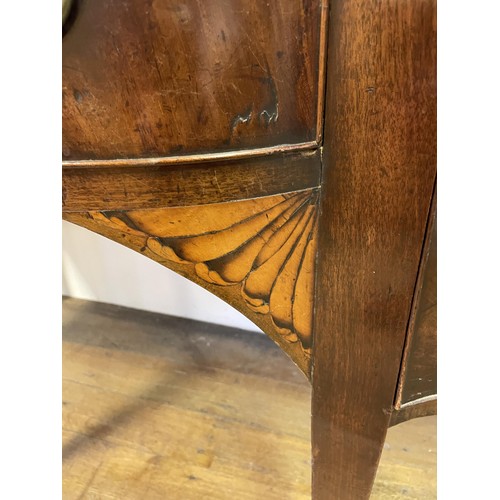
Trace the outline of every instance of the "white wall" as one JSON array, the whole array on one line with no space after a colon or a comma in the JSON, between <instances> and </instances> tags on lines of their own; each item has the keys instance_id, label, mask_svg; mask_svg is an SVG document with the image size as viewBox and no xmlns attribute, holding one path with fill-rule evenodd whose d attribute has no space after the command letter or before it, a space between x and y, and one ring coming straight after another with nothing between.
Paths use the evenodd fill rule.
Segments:
<instances>
[{"instance_id":1,"label":"white wall","mask_svg":"<svg viewBox=\"0 0 500 500\"><path fill-rule=\"evenodd\" d=\"M73 224L63 221L62 235L63 243L63 294L78 298L98 301L183 317L256 331L261 331L240 313L204 289L151 260L121 245Z\"/></svg>"}]
</instances>

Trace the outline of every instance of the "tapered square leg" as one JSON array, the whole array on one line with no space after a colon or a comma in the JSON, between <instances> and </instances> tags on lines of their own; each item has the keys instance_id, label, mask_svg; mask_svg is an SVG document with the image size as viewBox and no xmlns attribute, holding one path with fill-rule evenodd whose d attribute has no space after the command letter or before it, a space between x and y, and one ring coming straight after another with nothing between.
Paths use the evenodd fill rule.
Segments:
<instances>
[{"instance_id":1,"label":"tapered square leg","mask_svg":"<svg viewBox=\"0 0 500 500\"><path fill-rule=\"evenodd\" d=\"M330 5L322 184L320 210L311 378L313 387L312 410L313 500L361 500L369 497L393 405L408 321L436 174L436 0L399 1L395 0L333 0Z\"/></svg>"}]
</instances>

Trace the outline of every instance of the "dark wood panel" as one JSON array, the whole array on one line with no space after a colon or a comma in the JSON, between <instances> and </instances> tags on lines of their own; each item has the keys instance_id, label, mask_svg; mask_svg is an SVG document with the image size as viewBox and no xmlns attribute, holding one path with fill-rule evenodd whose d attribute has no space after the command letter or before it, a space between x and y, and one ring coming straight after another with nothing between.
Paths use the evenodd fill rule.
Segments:
<instances>
[{"instance_id":1,"label":"dark wood panel","mask_svg":"<svg viewBox=\"0 0 500 500\"><path fill-rule=\"evenodd\" d=\"M416 292L414 311L410 322L407 343L404 354L396 404L396 409L406 403L437 394L437 230L435 204L434 202L429 224L428 235L422 259L422 264Z\"/></svg>"},{"instance_id":2,"label":"dark wood panel","mask_svg":"<svg viewBox=\"0 0 500 500\"><path fill-rule=\"evenodd\" d=\"M181 206L215 203L264 196L316 187L320 184L321 165L320 154L317 150L312 152L282 154L257 158L250 158L237 161L225 160L207 163L185 164L96 168L72 166L63 168L63 211L114 210L139 209Z\"/></svg>"},{"instance_id":3,"label":"dark wood panel","mask_svg":"<svg viewBox=\"0 0 500 500\"><path fill-rule=\"evenodd\" d=\"M317 110L322 107L322 62L324 32L321 0L187 0L180 3L173 0L86 0L77 3L77 9L63 39L63 160L166 156L231 150L316 141L320 128L316 124L323 114Z\"/></svg>"},{"instance_id":4,"label":"dark wood panel","mask_svg":"<svg viewBox=\"0 0 500 500\"><path fill-rule=\"evenodd\" d=\"M324 161L317 275L312 377L313 390L312 411L313 493L314 500L349 499L361 500L369 497L392 410L414 287L416 281L436 170L436 6L434 0L397 1L339 0L332 3L328 52Z\"/></svg>"}]
</instances>

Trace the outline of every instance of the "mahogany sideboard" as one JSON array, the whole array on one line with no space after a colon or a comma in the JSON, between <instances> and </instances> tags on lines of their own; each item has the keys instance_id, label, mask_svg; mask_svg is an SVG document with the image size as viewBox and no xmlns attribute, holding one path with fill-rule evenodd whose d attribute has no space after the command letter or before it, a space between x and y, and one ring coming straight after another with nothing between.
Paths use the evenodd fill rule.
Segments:
<instances>
[{"instance_id":1,"label":"mahogany sideboard","mask_svg":"<svg viewBox=\"0 0 500 500\"><path fill-rule=\"evenodd\" d=\"M413 417L436 412L436 0L160 0L74 0L63 28L63 218L138 251L211 291L247 316L287 353L312 383L312 497L316 500L369 498L387 427Z\"/></svg>"}]
</instances>

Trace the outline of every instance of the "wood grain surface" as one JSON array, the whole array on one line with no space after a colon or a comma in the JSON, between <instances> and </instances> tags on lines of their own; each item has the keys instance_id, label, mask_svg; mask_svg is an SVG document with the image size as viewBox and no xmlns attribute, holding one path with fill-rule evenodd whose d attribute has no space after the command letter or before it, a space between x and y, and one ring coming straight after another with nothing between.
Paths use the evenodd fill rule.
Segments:
<instances>
[{"instance_id":1,"label":"wood grain surface","mask_svg":"<svg viewBox=\"0 0 500 500\"><path fill-rule=\"evenodd\" d=\"M326 4L322 7L320 0L230 0L187 0L181 3L171 0L87 0L79 3L63 39L63 159L105 159L166 156L236 150L288 144L317 142L321 131Z\"/></svg>"},{"instance_id":2,"label":"wood grain surface","mask_svg":"<svg viewBox=\"0 0 500 500\"><path fill-rule=\"evenodd\" d=\"M135 500L261 499L270 500L306 500L310 498L310 384L276 345L263 335L194 321L104 304L65 298L63 305L63 499L68 500L84 499ZM394 498L421 500L435 498L436 471L435 418L415 420L389 430L372 498L383 500Z\"/></svg>"},{"instance_id":3,"label":"wood grain surface","mask_svg":"<svg viewBox=\"0 0 500 500\"><path fill-rule=\"evenodd\" d=\"M119 242L170 268L221 297L257 324L288 353L295 363L309 376L312 338L314 279L317 248L317 220L318 188L267 197L232 202L184 207L123 211L91 211L84 213L64 213L66 219Z\"/></svg>"},{"instance_id":4,"label":"wood grain surface","mask_svg":"<svg viewBox=\"0 0 500 500\"><path fill-rule=\"evenodd\" d=\"M436 172L436 7L435 0L397 1L340 0L332 3L329 32L323 180L319 235L313 354L312 440L313 452L313 496L315 500L350 499L361 500L369 497L392 409L414 289L416 281Z\"/></svg>"},{"instance_id":5,"label":"wood grain surface","mask_svg":"<svg viewBox=\"0 0 500 500\"><path fill-rule=\"evenodd\" d=\"M263 329L312 381L312 491L314 500L359 500L369 498L388 426L421 411L403 405L396 417L391 416L436 176L436 0L395 1L339 0L331 3L324 128L322 132L326 4L320 0L218 0L174 2L170 0L78 1L65 30L63 47L63 217L144 254L221 297ZM85 407L83 417L77 411L65 455L73 457L89 433L96 440L130 417L145 400L157 402L157 393L171 403L163 388L194 382L171 374L148 390L150 365L141 366L142 358L129 352L119 364L120 381L96 363L99 350L82 348L86 369L74 389L85 387L79 405L94 396L104 413ZM187 461L199 460L202 466L179 476L169 471L165 457L177 454L165 444L165 427L152 437L141 433L135 454L140 463L159 464L165 475L146 465L139 470L125 454L131 435L119 435L117 448L122 456L108 464L101 453L98 465L72 493L82 498L100 495L96 476L114 474L117 488L108 498L164 498L165 488L172 488L173 499L192 486L194 498L216 495L206 470L215 459L210 438ZM254 485L255 461L237 465L236 451L219 477L233 498L280 498L299 472L291 468L283 484ZM254 450L272 458L283 444L295 445L293 421L276 419L281 435L249 431ZM186 443L182 436L207 440L188 410L168 414L176 450ZM195 356L204 377L210 344L198 345ZM240 442L244 429L232 434L241 455L252 449L249 441ZM96 380L111 382L111 394L101 394ZM130 384L147 397L131 398L124 386ZM231 485L236 474L244 485L239 496ZM155 422L164 421L153 407L147 414ZM68 355L79 356L80 348L69 348ZM122 414L105 425L106 415ZM239 377L217 381L228 386ZM261 394L256 382L248 393ZM294 498L306 497L301 485ZM146 494L137 488L139 483L149 486ZM138 378L129 379L132 365ZM145 372L145 387L138 384Z\"/></svg>"},{"instance_id":6,"label":"wood grain surface","mask_svg":"<svg viewBox=\"0 0 500 500\"><path fill-rule=\"evenodd\" d=\"M63 211L116 210L159 208L215 203L259 197L316 187L320 185L321 165L320 151L316 150L307 152L291 152L258 157L233 160L222 160L189 164L153 165L139 165L96 167L67 166L63 168Z\"/></svg>"},{"instance_id":7,"label":"wood grain surface","mask_svg":"<svg viewBox=\"0 0 500 500\"><path fill-rule=\"evenodd\" d=\"M399 409L402 405L425 398L437 395L437 243L436 200L434 196L427 233L416 289L413 308L403 357L402 366L396 399L395 408Z\"/></svg>"}]
</instances>

